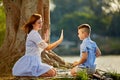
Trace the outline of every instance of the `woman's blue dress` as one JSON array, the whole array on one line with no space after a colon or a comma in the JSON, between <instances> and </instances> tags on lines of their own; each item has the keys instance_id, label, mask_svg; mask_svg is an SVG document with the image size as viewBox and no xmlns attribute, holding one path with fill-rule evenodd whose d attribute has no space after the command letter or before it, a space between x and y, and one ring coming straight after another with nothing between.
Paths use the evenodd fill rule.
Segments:
<instances>
[{"instance_id":1,"label":"woman's blue dress","mask_svg":"<svg viewBox=\"0 0 120 80\"><path fill-rule=\"evenodd\" d=\"M13 67L12 72L13 75L16 76L36 76L36 77L41 75L45 73L51 69L52 67L53 69L53 67L44 63L42 63L41 56L41 52L48 46L47 43L44 42L41 38L40 33L39 35L38 31L33 30L27 35L26 46L26 50L25 55L18 60Z\"/></svg>"}]
</instances>

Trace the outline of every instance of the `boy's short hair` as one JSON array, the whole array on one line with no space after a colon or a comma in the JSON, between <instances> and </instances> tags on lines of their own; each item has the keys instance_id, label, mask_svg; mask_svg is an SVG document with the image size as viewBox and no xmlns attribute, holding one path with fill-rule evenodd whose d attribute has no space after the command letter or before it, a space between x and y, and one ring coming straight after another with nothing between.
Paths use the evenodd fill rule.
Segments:
<instances>
[{"instance_id":1,"label":"boy's short hair","mask_svg":"<svg viewBox=\"0 0 120 80\"><path fill-rule=\"evenodd\" d=\"M88 33L89 35L91 32L91 28L89 24L82 24L78 26L78 30L81 29L85 28L84 29L84 31Z\"/></svg>"}]
</instances>

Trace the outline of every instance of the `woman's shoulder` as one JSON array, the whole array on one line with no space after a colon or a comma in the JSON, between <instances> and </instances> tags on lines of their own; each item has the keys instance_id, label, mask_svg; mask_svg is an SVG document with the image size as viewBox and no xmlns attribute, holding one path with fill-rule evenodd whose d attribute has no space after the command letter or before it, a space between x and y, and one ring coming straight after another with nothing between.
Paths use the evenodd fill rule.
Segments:
<instances>
[{"instance_id":1,"label":"woman's shoulder","mask_svg":"<svg viewBox=\"0 0 120 80\"><path fill-rule=\"evenodd\" d=\"M40 33L39 35L38 31L32 30L31 31L27 36L28 39L37 38L41 38Z\"/></svg>"},{"instance_id":2,"label":"woman's shoulder","mask_svg":"<svg viewBox=\"0 0 120 80\"><path fill-rule=\"evenodd\" d=\"M40 35L38 32L38 31L33 30L32 29L28 35L31 36L33 36L38 35L36 36Z\"/></svg>"},{"instance_id":3,"label":"woman's shoulder","mask_svg":"<svg viewBox=\"0 0 120 80\"><path fill-rule=\"evenodd\" d=\"M29 34L34 34L39 33L37 31L33 30L31 30Z\"/></svg>"}]
</instances>

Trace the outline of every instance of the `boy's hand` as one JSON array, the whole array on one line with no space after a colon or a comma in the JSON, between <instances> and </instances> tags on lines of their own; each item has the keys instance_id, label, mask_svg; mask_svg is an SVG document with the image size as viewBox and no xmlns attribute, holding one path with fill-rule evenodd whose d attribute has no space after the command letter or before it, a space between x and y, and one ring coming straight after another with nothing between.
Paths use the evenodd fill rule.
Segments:
<instances>
[{"instance_id":1,"label":"boy's hand","mask_svg":"<svg viewBox=\"0 0 120 80\"><path fill-rule=\"evenodd\" d=\"M79 62L77 61L76 60L73 64L73 66L75 66L79 65Z\"/></svg>"}]
</instances>

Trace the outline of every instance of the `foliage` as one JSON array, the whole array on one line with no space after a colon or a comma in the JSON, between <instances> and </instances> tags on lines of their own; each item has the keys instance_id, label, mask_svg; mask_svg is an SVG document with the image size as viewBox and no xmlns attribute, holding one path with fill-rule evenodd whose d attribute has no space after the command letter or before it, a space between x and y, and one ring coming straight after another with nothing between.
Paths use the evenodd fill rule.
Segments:
<instances>
[{"instance_id":1,"label":"foliage","mask_svg":"<svg viewBox=\"0 0 120 80\"><path fill-rule=\"evenodd\" d=\"M120 80L120 74L115 73L111 73L111 77L115 80Z\"/></svg>"},{"instance_id":2,"label":"foliage","mask_svg":"<svg viewBox=\"0 0 120 80\"><path fill-rule=\"evenodd\" d=\"M61 28L59 29L64 29L65 33L65 38L67 38L67 40L72 40L70 41L74 40L74 42L77 38L77 28L80 24L85 23L87 23L92 24L92 20L89 19L94 16L92 15L87 14L89 13L79 12L81 13L75 12L73 13L64 15L62 19L60 20L58 24L60 27L57 29ZM67 35L71 35L75 37L72 38ZM79 20L79 18L81 19L83 20ZM85 19L86 21L87 22L84 21ZM75 34L72 34L73 33Z\"/></svg>"},{"instance_id":3,"label":"foliage","mask_svg":"<svg viewBox=\"0 0 120 80\"><path fill-rule=\"evenodd\" d=\"M113 37L117 37L120 36L120 27L119 29L120 23L119 24L120 20L120 12L116 13L115 12L115 16L114 14L112 21L111 22L110 28L108 30L108 35Z\"/></svg>"},{"instance_id":4,"label":"foliage","mask_svg":"<svg viewBox=\"0 0 120 80\"><path fill-rule=\"evenodd\" d=\"M1 1L0 2L0 47L3 42L5 34L5 28L6 30L5 25L6 27L5 22L5 14L3 5Z\"/></svg>"},{"instance_id":5,"label":"foliage","mask_svg":"<svg viewBox=\"0 0 120 80\"><path fill-rule=\"evenodd\" d=\"M105 75L108 77L112 78L114 80L120 80L120 74L119 74L116 72L107 72Z\"/></svg>"},{"instance_id":6,"label":"foliage","mask_svg":"<svg viewBox=\"0 0 120 80\"><path fill-rule=\"evenodd\" d=\"M103 53L105 53L101 55L106 55L111 54L112 55L116 55L120 53L120 47L119 42L120 38L116 38L112 37L111 38L107 37L99 37L95 39L95 40L99 46L102 52Z\"/></svg>"},{"instance_id":7,"label":"foliage","mask_svg":"<svg viewBox=\"0 0 120 80\"><path fill-rule=\"evenodd\" d=\"M86 69L82 70L79 70L81 71L77 72L76 80L78 79L79 80L88 80L88 75Z\"/></svg>"},{"instance_id":8,"label":"foliage","mask_svg":"<svg viewBox=\"0 0 120 80\"><path fill-rule=\"evenodd\" d=\"M120 35L118 35L120 31L117 30L117 28L119 28L120 23L119 14L118 12L112 13L106 13L106 11L108 7L105 6L109 5L103 0L88 0L90 1L86 0L77 0L73 2L72 0L67 0L63 1L59 0L53 0L53 2L56 6L54 10L52 11L51 12L51 20L52 28L51 26L52 33L56 33L62 28L66 29L65 30L65 34L68 35L68 34L73 36L77 33L76 30L77 28L76 27L80 24L85 23L89 23L93 28L92 27L93 31L92 32L99 35L108 36L114 36L119 37ZM69 35L68 37L64 37L69 40L70 39ZM113 34L111 33L114 32ZM109 3L108 1L107 3Z\"/></svg>"},{"instance_id":9,"label":"foliage","mask_svg":"<svg viewBox=\"0 0 120 80\"><path fill-rule=\"evenodd\" d=\"M92 36L96 35L99 39L98 42L100 42L100 48L101 48L105 46L102 46L104 42L105 41L101 41L101 37L98 36L102 36L103 39L107 37L111 37L116 39L116 37L120 37L120 27L119 29L120 21L120 13L119 2L115 3L117 2L114 0L110 1L112 0L104 1L106 0L74 0L76 1L70 0L53 0L53 2L56 6L52 12L51 10L51 34L52 36L51 41L55 40L53 38L58 36L60 34L58 34L61 29L64 29L64 40L73 41L77 44L75 45L78 46L79 42L79 40L77 36L77 26L83 23L87 23L91 25L92 29ZM120 46L116 45L112 46L108 44L114 44L115 41L112 41L110 40L111 43L105 43L106 44L112 47L109 49L113 49L111 51L114 51L119 50L115 48L117 47L118 49ZM112 12L114 9L111 4L113 4L118 7L117 11ZM104 48L103 49L102 51L106 51L105 50ZM107 41L109 41L108 39ZM112 52L108 52L110 53ZM110 10L112 11L109 11ZM107 12L108 11L110 12Z\"/></svg>"}]
</instances>

